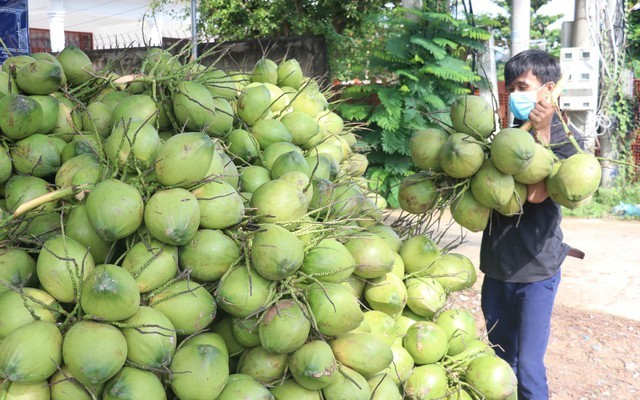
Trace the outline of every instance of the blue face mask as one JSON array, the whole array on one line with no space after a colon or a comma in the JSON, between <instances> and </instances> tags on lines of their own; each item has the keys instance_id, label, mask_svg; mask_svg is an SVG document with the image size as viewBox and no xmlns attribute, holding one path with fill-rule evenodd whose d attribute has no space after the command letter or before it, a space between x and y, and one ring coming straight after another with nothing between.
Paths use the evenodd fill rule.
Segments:
<instances>
[{"instance_id":1,"label":"blue face mask","mask_svg":"<svg viewBox=\"0 0 640 400\"><path fill-rule=\"evenodd\" d=\"M509 98L509 109L516 119L524 121L529 121L529 115L534 108L537 101L537 93L547 84L544 84L534 91L514 92L510 93Z\"/></svg>"},{"instance_id":2,"label":"blue face mask","mask_svg":"<svg viewBox=\"0 0 640 400\"><path fill-rule=\"evenodd\" d=\"M516 119L520 120L525 121L529 120L529 115L535 106L537 99L537 89L536 91L516 92L510 93L509 98L509 109Z\"/></svg>"}]
</instances>

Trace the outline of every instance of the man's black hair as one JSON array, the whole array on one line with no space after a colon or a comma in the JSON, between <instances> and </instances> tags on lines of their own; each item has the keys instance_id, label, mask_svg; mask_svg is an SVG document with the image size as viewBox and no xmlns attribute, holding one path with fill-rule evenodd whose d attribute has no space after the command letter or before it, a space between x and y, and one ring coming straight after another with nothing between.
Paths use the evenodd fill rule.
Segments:
<instances>
[{"instance_id":1,"label":"man's black hair","mask_svg":"<svg viewBox=\"0 0 640 400\"><path fill-rule=\"evenodd\" d=\"M535 49L528 49L517 54L506 63L504 72L505 84L508 86L517 78L529 71L540 80L542 84L549 82L557 82L561 76L561 70L559 60L543 50Z\"/></svg>"}]
</instances>

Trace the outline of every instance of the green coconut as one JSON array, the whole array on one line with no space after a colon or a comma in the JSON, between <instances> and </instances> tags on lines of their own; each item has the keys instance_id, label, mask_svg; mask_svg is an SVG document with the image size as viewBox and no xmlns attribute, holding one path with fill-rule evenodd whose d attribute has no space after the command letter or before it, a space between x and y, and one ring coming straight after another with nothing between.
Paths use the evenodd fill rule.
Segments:
<instances>
[{"instance_id":1,"label":"green coconut","mask_svg":"<svg viewBox=\"0 0 640 400\"><path fill-rule=\"evenodd\" d=\"M406 381L404 385L404 393L408 398L413 399L427 400L445 398L449 390L447 373L443 367L439 364L428 364L415 367L412 374Z\"/></svg>"},{"instance_id":2,"label":"green coconut","mask_svg":"<svg viewBox=\"0 0 640 400\"><path fill-rule=\"evenodd\" d=\"M153 368L160 368L168 366L175 351L177 342L176 334L174 326L166 316L159 311L151 307L145 306L141 306L134 315L122 322L128 327L121 330L127 343L127 359L137 365Z\"/></svg>"},{"instance_id":3,"label":"green coconut","mask_svg":"<svg viewBox=\"0 0 640 400\"><path fill-rule=\"evenodd\" d=\"M395 341L397 333L396 318L399 314L391 314L378 310L372 309L365 312L363 322L359 328L353 331L358 331L362 329L362 331L376 335L382 339L387 345L391 346Z\"/></svg>"},{"instance_id":4,"label":"green coconut","mask_svg":"<svg viewBox=\"0 0 640 400\"><path fill-rule=\"evenodd\" d=\"M427 128L416 131L411 137L409 144L409 148L412 160L417 167L422 170L432 170L437 171L441 170L440 160L439 155L444 144L449 134L440 129L434 128Z\"/></svg>"},{"instance_id":5,"label":"green coconut","mask_svg":"<svg viewBox=\"0 0 640 400\"><path fill-rule=\"evenodd\" d=\"M449 340L449 335L445 329L436 323L429 321L417 321L409 327L407 332L403 339L403 346L411 355L417 365L433 364L441 360L447 353Z\"/></svg>"},{"instance_id":6,"label":"green coconut","mask_svg":"<svg viewBox=\"0 0 640 400\"><path fill-rule=\"evenodd\" d=\"M310 169L307 161L301 153L297 151L291 151L279 156L273 163L270 174L272 179L277 179L290 172L295 171L302 173L308 177L310 174Z\"/></svg>"},{"instance_id":7,"label":"green coconut","mask_svg":"<svg viewBox=\"0 0 640 400\"><path fill-rule=\"evenodd\" d=\"M179 263L182 269L190 272L192 278L202 282L214 282L219 280L229 268L237 262L241 254L239 245L231 238L219 230L203 229L199 229L191 240L179 248Z\"/></svg>"},{"instance_id":8,"label":"green coconut","mask_svg":"<svg viewBox=\"0 0 640 400\"><path fill-rule=\"evenodd\" d=\"M0 120L0 128L6 137L13 140L17 140L25 138L37 132L42 125L44 115L42 107L39 102L30 97L18 94L11 94L5 96L0 99L0 114L4 115Z\"/></svg>"},{"instance_id":9,"label":"green coconut","mask_svg":"<svg viewBox=\"0 0 640 400\"><path fill-rule=\"evenodd\" d=\"M238 365L238 372L250 376L257 381L265 385L271 385L283 379L285 375L288 363L288 354L284 353L283 354L271 353L261 346L257 346L246 350L241 354Z\"/></svg>"},{"instance_id":10,"label":"green coconut","mask_svg":"<svg viewBox=\"0 0 640 400\"><path fill-rule=\"evenodd\" d=\"M389 246L394 252L398 252L400 249L402 244L402 240L396 231L389 225L384 223L380 223L367 228L366 231L370 233L374 233L386 241Z\"/></svg>"},{"instance_id":11,"label":"green coconut","mask_svg":"<svg viewBox=\"0 0 640 400\"><path fill-rule=\"evenodd\" d=\"M91 400L100 396L104 388L104 384L101 384L89 387L81 383L76 379L73 376L66 365L62 365L51 377L49 380L51 398L62 400Z\"/></svg>"},{"instance_id":12,"label":"green coconut","mask_svg":"<svg viewBox=\"0 0 640 400\"><path fill-rule=\"evenodd\" d=\"M395 315L401 313L407 302L407 290L401 278L392 273L388 273L381 277L370 279L365 286L364 292L364 296L369 306L374 310L381 311L389 315Z\"/></svg>"},{"instance_id":13,"label":"green coconut","mask_svg":"<svg viewBox=\"0 0 640 400\"><path fill-rule=\"evenodd\" d=\"M331 347L325 341L317 340L311 340L292 353L289 360L289 370L297 383L306 389L311 390L320 390L328 386L333 380L339 372L337 362Z\"/></svg>"},{"instance_id":14,"label":"green coconut","mask_svg":"<svg viewBox=\"0 0 640 400\"><path fill-rule=\"evenodd\" d=\"M354 274L366 279L379 277L391 271L395 262L395 256L393 251L383 239L376 235L369 233L362 233L350 239L345 243L345 247L350 251L356 262L356 266Z\"/></svg>"},{"instance_id":15,"label":"green coconut","mask_svg":"<svg viewBox=\"0 0 640 400\"><path fill-rule=\"evenodd\" d=\"M496 127L495 112L489 102L482 97L473 95L465 95L457 98L451 107L450 115L453 127L457 132L465 133L480 138L485 138L489 137Z\"/></svg>"},{"instance_id":16,"label":"green coconut","mask_svg":"<svg viewBox=\"0 0 640 400\"><path fill-rule=\"evenodd\" d=\"M184 280L180 280L164 288L158 292L150 299L148 305L163 313L171 322L175 328L178 335L185 336L191 335L208 327L216 316L217 306L212 294L203 286L194 282Z\"/></svg>"},{"instance_id":17,"label":"green coconut","mask_svg":"<svg viewBox=\"0 0 640 400\"><path fill-rule=\"evenodd\" d=\"M219 69L210 69L196 76L196 81L202 84L207 88L214 98L217 97L221 97L227 100L235 100L237 93L237 88L232 78L223 71Z\"/></svg>"},{"instance_id":18,"label":"green coconut","mask_svg":"<svg viewBox=\"0 0 640 400\"><path fill-rule=\"evenodd\" d=\"M104 383L116 374L125 364L127 353L127 343L122 333L116 328L108 324L86 320L82 320L73 324L66 333L62 345L62 353L64 362L73 376L83 384L92 387ZM97 342L101 345L96 346Z\"/></svg>"},{"instance_id":19,"label":"green coconut","mask_svg":"<svg viewBox=\"0 0 640 400\"><path fill-rule=\"evenodd\" d=\"M240 355L245 350L245 346L238 342L233 333L233 322L231 317L225 317L218 320L211 328L211 334L216 335L215 339L217 343L222 339L222 343L226 349L228 355L234 357ZM207 333L201 333L186 340L187 342L203 335ZM213 344L208 339L205 344ZM215 344L218 348L219 345Z\"/></svg>"},{"instance_id":20,"label":"green coconut","mask_svg":"<svg viewBox=\"0 0 640 400\"><path fill-rule=\"evenodd\" d=\"M108 179L98 183L89 194L86 201L88 219L98 235L105 241L113 241L127 237L136 231L142 224L144 212L144 204L141 196L136 188L124 182L114 179Z\"/></svg>"},{"instance_id":21,"label":"green coconut","mask_svg":"<svg viewBox=\"0 0 640 400\"><path fill-rule=\"evenodd\" d=\"M213 332L203 332L192 335L185 339L181 342L181 346L193 345L200 344L205 344L213 346L219 349L228 357L229 352L226 343L225 338L221 334Z\"/></svg>"},{"instance_id":22,"label":"green coconut","mask_svg":"<svg viewBox=\"0 0 640 400\"><path fill-rule=\"evenodd\" d=\"M30 64L37 59L29 55L16 55L14 56L10 56L5 59L1 66L2 67L2 71L13 76L14 76L17 71L24 66Z\"/></svg>"},{"instance_id":23,"label":"green coconut","mask_svg":"<svg viewBox=\"0 0 640 400\"><path fill-rule=\"evenodd\" d=\"M399 344L394 343L390 348L393 354L393 361L386 369L381 372L381 374L386 374L397 386L404 382L411 374L415 364L411 355L402 345L402 335L397 337L396 341L397 343L399 338ZM380 374L374 376L370 378L374 378Z\"/></svg>"},{"instance_id":24,"label":"green coconut","mask_svg":"<svg viewBox=\"0 0 640 400\"><path fill-rule=\"evenodd\" d=\"M42 290L34 288L26 287L16 291L10 290L0 296L0 340L4 339L12 331L28 323L38 320L55 323L58 319L62 310L53 296Z\"/></svg>"},{"instance_id":25,"label":"green coconut","mask_svg":"<svg viewBox=\"0 0 640 400\"><path fill-rule=\"evenodd\" d=\"M6 381L2 384L0 384L0 398L7 400L27 399L32 400L49 400L51 397L49 381L44 380L40 382L28 383L14 382Z\"/></svg>"},{"instance_id":26,"label":"green coconut","mask_svg":"<svg viewBox=\"0 0 640 400\"><path fill-rule=\"evenodd\" d=\"M503 172L494 165L494 159L490 159L485 161L482 167L471 177L470 184L471 191L475 199L481 204L489 208L498 208L507 204L513 195L515 187L513 177L509 174Z\"/></svg>"},{"instance_id":27,"label":"green coconut","mask_svg":"<svg viewBox=\"0 0 640 400\"><path fill-rule=\"evenodd\" d=\"M213 180L191 191L196 197L200 212L200 227L210 229L225 229L233 226L241 222L244 216L245 208L241 197L234 187L225 181L217 180Z\"/></svg>"},{"instance_id":28,"label":"green coconut","mask_svg":"<svg viewBox=\"0 0 640 400\"><path fill-rule=\"evenodd\" d=\"M359 326L364 317L359 305L357 297L347 288L340 284L329 282L324 282L321 284L313 282L305 290L305 296L309 304L311 312L315 319L318 330L323 334L329 336L335 336L343 334L352 330Z\"/></svg>"},{"instance_id":29,"label":"green coconut","mask_svg":"<svg viewBox=\"0 0 640 400\"><path fill-rule=\"evenodd\" d=\"M255 317L241 318L232 318L232 330L234 338L243 346L247 348L261 345L261 338L259 332L260 318L256 316Z\"/></svg>"},{"instance_id":30,"label":"green coconut","mask_svg":"<svg viewBox=\"0 0 640 400\"><path fill-rule=\"evenodd\" d=\"M429 276L433 278L440 283L447 293L458 291L472 287L477 278L475 267L469 258L461 253L451 253L444 254L434 262L433 266L429 270Z\"/></svg>"},{"instance_id":31,"label":"green coconut","mask_svg":"<svg viewBox=\"0 0 640 400\"><path fill-rule=\"evenodd\" d=\"M264 278L252 269L248 271L244 265L236 267L220 280L216 292L216 300L218 305L229 314L236 317L247 317L255 313L267 304L272 295L271 286L272 282Z\"/></svg>"},{"instance_id":32,"label":"green coconut","mask_svg":"<svg viewBox=\"0 0 640 400\"><path fill-rule=\"evenodd\" d=\"M270 92L264 85L260 85L242 89L238 98L237 105L237 114L240 119L249 126L253 126L258 121L266 117L270 108L272 99L271 98Z\"/></svg>"},{"instance_id":33,"label":"green coconut","mask_svg":"<svg viewBox=\"0 0 640 400\"><path fill-rule=\"evenodd\" d=\"M536 144L532 135L528 132L518 128L504 128L492 139L491 146L491 158L496 168L507 174L516 174L521 172L532 162L536 149Z\"/></svg>"},{"instance_id":34,"label":"green coconut","mask_svg":"<svg viewBox=\"0 0 640 400\"><path fill-rule=\"evenodd\" d=\"M45 380L54 374L56 370L62 362L63 337L55 323L43 321L34 321L21 326L11 332L0 342L0 379L14 382L33 383Z\"/></svg>"},{"instance_id":35,"label":"green coconut","mask_svg":"<svg viewBox=\"0 0 640 400\"><path fill-rule=\"evenodd\" d=\"M594 194L600 184L602 173L601 165L596 157L587 153L576 153L567 159L562 161L558 170L554 173L548 179L552 181L551 186L556 189L558 194L570 202L577 203L585 200Z\"/></svg>"},{"instance_id":36,"label":"green coconut","mask_svg":"<svg viewBox=\"0 0 640 400\"><path fill-rule=\"evenodd\" d=\"M144 240L134 244L126 253L122 262L122 268L128 271L134 278L140 293L147 293L160 287L176 276L178 272L178 248L151 238L150 240Z\"/></svg>"},{"instance_id":37,"label":"green coconut","mask_svg":"<svg viewBox=\"0 0 640 400\"><path fill-rule=\"evenodd\" d=\"M52 131L55 127L57 123L59 108L59 103L54 97L46 95L32 95L31 98L37 101L40 105L43 111L43 116L41 125L37 131L37 132L42 134L46 134Z\"/></svg>"},{"instance_id":38,"label":"green coconut","mask_svg":"<svg viewBox=\"0 0 640 400\"><path fill-rule=\"evenodd\" d=\"M324 239L306 253L300 270L306 274L315 278L322 282L329 282L340 283L347 279L355 269L355 260L347 248L341 243L334 239Z\"/></svg>"},{"instance_id":39,"label":"green coconut","mask_svg":"<svg viewBox=\"0 0 640 400\"><path fill-rule=\"evenodd\" d=\"M146 171L153 167L155 161L162 144L157 131L150 122L146 122L139 119L129 119L116 122L111 133L104 143L104 152L108 159L115 165L122 170L127 169L131 171L139 170Z\"/></svg>"},{"instance_id":40,"label":"green coconut","mask_svg":"<svg viewBox=\"0 0 640 400\"><path fill-rule=\"evenodd\" d=\"M155 165L155 170L157 177L159 183L166 186L187 186L203 179L209 170L215 149L215 144L207 134L202 132L185 132L173 136L163 143L159 151Z\"/></svg>"},{"instance_id":41,"label":"green coconut","mask_svg":"<svg viewBox=\"0 0 640 400\"><path fill-rule=\"evenodd\" d=\"M317 114L316 120L320 128L321 133L325 136L332 135L339 135L343 134L344 126L344 121L341 116L332 111L327 111Z\"/></svg>"},{"instance_id":42,"label":"green coconut","mask_svg":"<svg viewBox=\"0 0 640 400\"><path fill-rule=\"evenodd\" d=\"M512 216L517 215L523 213L522 208L527 199L527 187L525 184L515 181L514 190L510 200L503 206L496 208L497 211L503 215L508 216Z\"/></svg>"},{"instance_id":43,"label":"green coconut","mask_svg":"<svg viewBox=\"0 0 640 400\"><path fill-rule=\"evenodd\" d=\"M213 399L218 398L226 385L229 373L228 357L218 348L210 345L202 344L192 344L180 348L174 355L170 365L170 369L172 373L172 378L170 383L172 391L181 399Z\"/></svg>"},{"instance_id":44,"label":"green coconut","mask_svg":"<svg viewBox=\"0 0 640 400\"><path fill-rule=\"evenodd\" d=\"M37 95L47 95L56 92L65 80L65 76L62 67L58 64L42 60L35 60L17 70L15 81L22 92L26 94Z\"/></svg>"},{"instance_id":45,"label":"green coconut","mask_svg":"<svg viewBox=\"0 0 640 400\"><path fill-rule=\"evenodd\" d=\"M293 222L304 216L307 212L308 199L305 194L294 184L285 180L279 179L266 182L256 189L253 194L250 203L251 207L256 209L257 222L264 223Z\"/></svg>"},{"instance_id":46,"label":"green coconut","mask_svg":"<svg viewBox=\"0 0 640 400\"><path fill-rule=\"evenodd\" d=\"M403 397L397 385L389 375L384 373L380 373L369 378L367 380L371 394L371 400L401 400Z\"/></svg>"},{"instance_id":47,"label":"green coconut","mask_svg":"<svg viewBox=\"0 0 640 400\"><path fill-rule=\"evenodd\" d=\"M61 152L66 142L59 138L36 133L16 142L10 149L10 153L13 163L13 167L16 172L45 178L56 174L61 165Z\"/></svg>"},{"instance_id":48,"label":"green coconut","mask_svg":"<svg viewBox=\"0 0 640 400\"><path fill-rule=\"evenodd\" d=\"M421 317L431 318L445 306L447 297L446 292L440 283L433 278L429 277L421 277L417 278L410 278L406 280L407 296L407 306L411 311Z\"/></svg>"},{"instance_id":49,"label":"green coconut","mask_svg":"<svg viewBox=\"0 0 640 400\"><path fill-rule=\"evenodd\" d=\"M439 196L433 177L425 173L417 173L404 178L399 187L398 196L398 201L401 208L406 211L413 214L423 214L431 210L435 206Z\"/></svg>"},{"instance_id":50,"label":"green coconut","mask_svg":"<svg viewBox=\"0 0 640 400\"><path fill-rule=\"evenodd\" d=\"M223 390L216 400L226 400L249 399L256 399L273 400L273 396L269 393L269 389L259 382L251 377L245 374L236 373L229 376L226 384Z\"/></svg>"},{"instance_id":51,"label":"green coconut","mask_svg":"<svg viewBox=\"0 0 640 400\"><path fill-rule=\"evenodd\" d=\"M87 276L84 283L80 299L80 303L85 313L97 319L107 321L119 321L130 317L136 313L140 304L140 296L135 279L128 271L116 265L110 264L102 264L93 269Z\"/></svg>"},{"instance_id":52,"label":"green coconut","mask_svg":"<svg viewBox=\"0 0 640 400\"><path fill-rule=\"evenodd\" d=\"M280 121L284 124L291 134L293 143L303 147L309 143L312 139L314 137L320 133L320 127L314 118L303 112L296 111L292 111L281 117Z\"/></svg>"},{"instance_id":53,"label":"green coconut","mask_svg":"<svg viewBox=\"0 0 640 400\"><path fill-rule=\"evenodd\" d=\"M233 112L230 103L225 99L218 97L214 98L207 88L202 84L195 81L183 81L178 84L176 91L173 96L173 109L179 123L188 129L196 131L201 130L206 131L209 135L219 137L224 137L230 132L233 127Z\"/></svg>"},{"instance_id":54,"label":"green coconut","mask_svg":"<svg viewBox=\"0 0 640 400\"><path fill-rule=\"evenodd\" d=\"M13 93L18 93L19 89L12 74L11 76L7 71L0 70L0 98ZM10 65L10 60L14 57L8 57L2 65L3 70L6 66Z\"/></svg>"},{"instance_id":55,"label":"green coconut","mask_svg":"<svg viewBox=\"0 0 640 400\"><path fill-rule=\"evenodd\" d=\"M505 361L497 356L490 355L474 358L467 367L464 379L473 389L474 392L487 399L509 399L513 396L517 396L517 378L511 366Z\"/></svg>"},{"instance_id":56,"label":"green coconut","mask_svg":"<svg viewBox=\"0 0 640 400\"><path fill-rule=\"evenodd\" d=\"M132 119L139 120L146 124L153 126L155 126L157 120L158 112L157 104L150 95L142 94L137 95L131 95L121 100L113 110L111 117L111 126L116 126L119 124L125 124Z\"/></svg>"},{"instance_id":57,"label":"green coconut","mask_svg":"<svg viewBox=\"0 0 640 400\"><path fill-rule=\"evenodd\" d=\"M404 241L399 250L399 253L404 263L406 273L411 274L420 271L429 270L434 262L441 256L441 252L437 243L427 234L423 234L413 236Z\"/></svg>"},{"instance_id":58,"label":"green coconut","mask_svg":"<svg viewBox=\"0 0 640 400\"><path fill-rule=\"evenodd\" d=\"M300 86L304 77L301 67L296 59L289 59L284 61L283 61L278 65L277 72L277 84L281 87L285 86L290 87L297 90Z\"/></svg>"},{"instance_id":59,"label":"green coconut","mask_svg":"<svg viewBox=\"0 0 640 400\"><path fill-rule=\"evenodd\" d=\"M258 273L267 279L276 281L291 275L297 271L302 264L304 256L304 251L302 243L295 234L280 226L272 224L263 224L260 229L253 238L251 246L251 259L253 267Z\"/></svg>"},{"instance_id":60,"label":"green coconut","mask_svg":"<svg viewBox=\"0 0 640 400\"><path fill-rule=\"evenodd\" d=\"M470 135L463 133L453 133L446 140L441 149L439 159L442 170L449 176L455 178L466 178L471 176L483 165L485 158L484 150L481 144Z\"/></svg>"},{"instance_id":61,"label":"green coconut","mask_svg":"<svg viewBox=\"0 0 640 400\"><path fill-rule=\"evenodd\" d=\"M47 181L41 178L28 175L23 175L13 174L4 187L5 206L7 211L14 212L23 204L29 201L50 193L51 188ZM35 208L32 212L50 212L54 211L57 204L56 202L49 202Z\"/></svg>"},{"instance_id":62,"label":"green coconut","mask_svg":"<svg viewBox=\"0 0 640 400\"><path fill-rule=\"evenodd\" d=\"M279 301L269 308L265 313L259 324L258 330L260 339L260 343L263 348L269 352L279 354L290 353L301 347L306 341L310 333L311 325L309 318L295 301L288 299L284 299Z\"/></svg>"},{"instance_id":63,"label":"green coconut","mask_svg":"<svg viewBox=\"0 0 640 400\"><path fill-rule=\"evenodd\" d=\"M461 195L455 199L451 205L451 213L454 220L461 226L473 232L478 232L484 230L488 224L491 211L491 209L479 203L473 195L471 190L467 190Z\"/></svg>"},{"instance_id":64,"label":"green coconut","mask_svg":"<svg viewBox=\"0 0 640 400\"><path fill-rule=\"evenodd\" d=\"M65 97L56 96L56 100L58 101L58 113L56 125L49 133L58 135L66 141L71 141L74 136L83 131L82 120L82 116L79 106L71 100ZM57 91L54 96L58 93Z\"/></svg>"},{"instance_id":65,"label":"green coconut","mask_svg":"<svg viewBox=\"0 0 640 400\"><path fill-rule=\"evenodd\" d=\"M251 134L258 143L261 149L265 149L272 144L282 142L292 142L293 137L286 125L279 120L268 118L264 118L256 121L251 130Z\"/></svg>"},{"instance_id":66,"label":"green coconut","mask_svg":"<svg viewBox=\"0 0 640 400\"><path fill-rule=\"evenodd\" d=\"M321 113L325 111L327 107L327 101L323 94L316 88L308 86L303 89L299 90L297 94L293 96L291 104L293 111L304 113L313 118L315 118Z\"/></svg>"},{"instance_id":67,"label":"green coconut","mask_svg":"<svg viewBox=\"0 0 640 400\"><path fill-rule=\"evenodd\" d=\"M247 130L241 129L233 129L227 136L225 140L228 153L235 159L239 159L245 162L250 162L258 158L260 151L260 146L256 139Z\"/></svg>"},{"instance_id":68,"label":"green coconut","mask_svg":"<svg viewBox=\"0 0 640 400\"><path fill-rule=\"evenodd\" d=\"M88 249L93 258L95 263L101 264L106 261L112 249L113 243L102 239L93 228L88 218L87 214L86 205L80 204L74 207L69 214L65 226L65 232L67 236L77 241Z\"/></svg>"},{"instance_id":69,"label":"green coconut","mask_svg":"<svg viewBox=\"0 0 640 400\"><path fill-rule=\"evenodd\" d=\"M545 179L551 172L554 162L554 155L551 150L538 143L536 143L533 157L531 161L525 169L513 175L515 181L525 184L535 184Z\"/></svg>"},{"instance_id":70,"label":"green coconut","mask_svg":"<svg viewBox=\"0 0 640 400\"><path fill-rule=\"evenodd\" d=\"M142 66L141 68L144 73L153 76L164 77L173 75L181 66L177 55L174 56L166 50L158 48L151 48L147 50L142 61Z\"/></svg>"},{"instance_id":71,"label":"green coconut","mask_svg":"<svg viewBox=\"0 0 640 400\"><path fill-rule=\"evenodd\" d=\"M369 400L371 395L370 389L366 379L358 372L344 365L339 368L339 372L329 385L321 390L325 400L336 400L348 398L354 400Z\"/></svg>"},{"instance_id":72,"label":"green coconut","mask_svg":"<svg viewBox=\"0 0 640 400\"><path fill-rule=\"evenodd\" d=\"M365 154L358 153L353 153L346 159L340 164L339 170L338 177L362 177L366 171L368 167L368 160Z\"/></svg>"},{"instance_id":73,"label":"green coconut","mask_svg":"<svg viewBox=\"0 0 640 400\"><path fill-rule=\"evenodd\" d=\"M166 395L162 380L153 372L127 366L121 369L114 377L107 382L104 389L103 400L122 400L136 398L144 398L150 400L166 400Z\"/></svg>"},{"instance_id":74,"label":"green coconut","mask_svg":"<svg viewBox=\"0 0 640 400\"><path fill-rule=\"evenodd\" d=\"M251 74L251 82L265 82L273 84L277 84L278 80L278 65L272 60L267 58L263 58L258 60L254 66L253 70Z\"/></svg>"},{"instance_id":75,"label":"green coconut","mask_svg":"<svg viewBox=\"0 0 640 400\"><path fill-rule=\"evenodd\" d=\"M434 322L445 330L448 336L448 342L447 355L451 356L462 353L475 339L478 333L474 316L470 311L464 309L454 308L442 312L437 316Z\"/></svg>"},{"instance_id":76,"label":"green coconut","mask_svg":"<svg viewBox=\"0 0 640 400\"><path fill-rule=\"evenodd\" d=\"M81 284L95 268L94 260L86 247L77 241L66 236L58 235L47 240L43 245L43 250L38 254L36 267L39 281L45 290L59 301L67 303L75 300L80 296Z\"/></svg>"},{"instance_id":77,"label":"green coconut","mask_svg":"<svg viewBox=\"0 0 640 400\"><path fill-rule=\"evenodd\" d=\"M67 45L56 57L58 61L62 66L66 77L69 84L74 85L79 85L91 79L92 78L94 69L91 61L87 54L75 45Z\"/></svg>"},{"instance_id":78,"label":"green coconut","mask_svg":"<svg viewBox=\"0 0 640 400\"><path fill-rule=\"evenodd\" d=\"M9 150L4 147L0 147L0 186L2 186L11 178L13 170L12 159L11 161Z\"/></svg>"},{"instance_id":79,"label":"green coconut","mask_svg":"<svg viewBox=\"0 0 640 400\"><path fill-rule=\"evenodd\" d=\"M33 286L37 284L36 262L25 250L14 248L2 248L0 251L0 281L17 288L28 286ZM4 285L0 284L0 296L12 290Z\"/></svg>"},{"instance_id":80,"label":"green coconut","mask_svg":"<svg viewBox=\"0 0 640 400\"><path fill-rule=\"evenodd\" d=\"M95 101L88 104L82 115L82 124L83 128L90 132L98 134L102 138L107 138L111 132L112 126L112 113L113 109L103 102Z\"/></svg>"},{"instance_id":81,"label":"green coconut","mask_svg":"<svg viewBox=\"0 0 640 400\"><path fill-rule=\"evenodd\" d=\"M267 182L271 180L270 173L268 169L261 166L254 165L250 165L241 169L242 172L240 176L241 187L244 192L253 193L258 187Z\"/></svg>"},{"instance_id":82,"label":"green coconut","mask_svg":"<svg viewBox=\"0 0 640 400\"><path fill-rule=\"evenodd\" d=\"M393 359L393 354L389 346L378 336L374 334L362 332L351 332L339 336L330 342L332 349L337 360L348 367L353 369L366 378L374 375L380 372L389 366Z\"/></svg>"}]
</instances>

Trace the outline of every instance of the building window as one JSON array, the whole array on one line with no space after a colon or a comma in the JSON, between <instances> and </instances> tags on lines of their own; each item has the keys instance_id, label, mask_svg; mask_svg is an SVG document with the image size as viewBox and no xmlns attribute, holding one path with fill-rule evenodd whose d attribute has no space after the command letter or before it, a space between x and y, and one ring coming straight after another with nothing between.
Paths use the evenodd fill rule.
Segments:
<instances>
[{"instance_id":1,"label":"building window","mask_svg":"<svg viewBox=\"0 0 640 400\"><path fill-rule=\"evenodd\" d=\"M51 52L51 48L50 31L46 29L29 28L30 38L30 48L32 53L41 52ZM75 45L84 51L93 50L93 38L92 33L87 32L65 31L65 45Z\"/></svg>"}]
</instances>

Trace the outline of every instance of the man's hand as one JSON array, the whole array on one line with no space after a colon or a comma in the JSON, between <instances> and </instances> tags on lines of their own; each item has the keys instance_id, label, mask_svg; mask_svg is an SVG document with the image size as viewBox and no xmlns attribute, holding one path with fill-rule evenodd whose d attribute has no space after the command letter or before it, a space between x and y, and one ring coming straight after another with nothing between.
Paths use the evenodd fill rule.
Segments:
<instances>
[{"instance_id":1,"label":"man's hand","mask_svg":"<svg viewBox=\"0 0 640 400\"><path fill-rule=\"evenodd\" d=\"M529 119L536 136L536 140L546 144L550 143L550 126L555 110L553 106L548 101L543 99L537 102L534 108L529 115Z\"/></svg>"}]
</instances>

